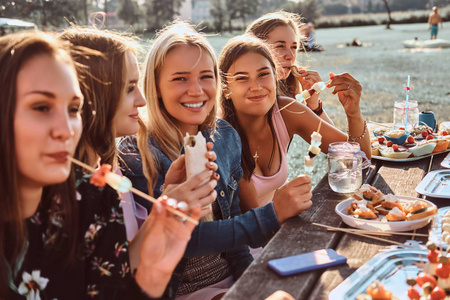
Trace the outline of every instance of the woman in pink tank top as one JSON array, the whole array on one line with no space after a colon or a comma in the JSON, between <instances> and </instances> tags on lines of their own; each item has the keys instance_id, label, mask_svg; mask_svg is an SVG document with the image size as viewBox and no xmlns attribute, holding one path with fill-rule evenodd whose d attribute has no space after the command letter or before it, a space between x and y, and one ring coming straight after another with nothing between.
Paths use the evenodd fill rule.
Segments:
<instances>
[{"instance_id":1,"label":"woman in pink tank top","mask_svg":"<svg viewBox=\"0 0 450 300\"><path fill-rule=\"evenodd\" d=\"M311 134L317 129L321 119L309 108L291 98L277 95L277 65L268 46L262 41L250 35L234 37L225 46L219 57L219 67L223 76L222 81L224 85L221 101L223 116L239 133L242 143L242 155L241 160L244 176L241 182L239 195L241 203L241 209L245 210L263 205L270 201L274 201L274 207L283 207L282 201L289 197L299 197L304 193L310 193L297 183L304 180L301 175L287 183L287 165L286 156L288 145L294 134L298 134L309 143ZM334 87L333 93L337 94L347 116L349 132L345 134L327 122L322 122L321 128L322 140L321 150L327 153L329 143L352 140L358 142L368 158L371 153L369 135L359 104L362 87L349 73L337 75L331 74L332 80L327 87ZM311 206L310 201L302 204L305 210ZM286 206L286 210L292 209Z\"/></svg>"}]
</instances>

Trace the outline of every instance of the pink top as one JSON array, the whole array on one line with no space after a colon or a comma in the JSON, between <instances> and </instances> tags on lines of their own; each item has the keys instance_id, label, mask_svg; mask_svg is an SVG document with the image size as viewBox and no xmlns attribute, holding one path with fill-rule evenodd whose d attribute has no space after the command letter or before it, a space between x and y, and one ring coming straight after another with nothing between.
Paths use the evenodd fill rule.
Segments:
<instances>
[{"instance_id":1,"label":"pink top","mask_svg":"<svg viewBox=\"0 0 450 300\"><path fill-rule=\"evenodd\" d=\"M280 153L281 161L280 168L277 173L271 176L265 176L252 173L251 180L255 187L257 194L259 206L263 206L272 201L274 193L277 189L286 183L288 175L287 152L290 140L288 132L285 123L279 110L277 100L274 105L272 119L276 136L277 138L280 149Z\"/></svg>"},{"instance_id":2,"label":"pink top","mask_svg":"<svg viewBox=\"0 0 450 300\"><path fill-rule=\"evenodd\" d=\"M131 192L125 193L119 193L121 197L121 202L123 211L126 230L127 236L128 241L131 241L135 236L139 229L142 225L146 219L148 215L147 209L134 201L134 198ZM115 168L115 173L121 176L123 176L119 168Z\"/></svg>"}]
</instances>

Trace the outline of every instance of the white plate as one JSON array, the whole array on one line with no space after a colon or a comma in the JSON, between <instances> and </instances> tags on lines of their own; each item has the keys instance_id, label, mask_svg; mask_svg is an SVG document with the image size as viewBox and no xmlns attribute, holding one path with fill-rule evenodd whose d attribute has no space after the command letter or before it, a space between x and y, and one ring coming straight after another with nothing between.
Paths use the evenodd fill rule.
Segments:
<instances>
[{"instance_id":1,"label":"white plate","mask_svg":"<svg viewBox=\"0 0 450 300\"><path fill-rule=\"evenodd\" d=\"M343 222L352 227L362 229L374 231L392 231L396 232L409 231L423 227L429 223L433 216L421 219L409 221L399 221L395 222L381 221L382 217L385 217L380 215L378 219L371 220L359 219L347 214L346 210L355 199L352 198L344 201L338 204L335 209L336 213L342 218ZM432 202L418 198L413 197L401 196L397 196L401 202L406 202L410 201L419 200L427 203L428 207L435 206Z\"/></svg>"},{"instance_id":2,"label":"white plate","mask_svg":"<svg viewBox=\"0 0 450 300\"><path fill-rule=\"evenodd\" d=\"M437 171L432 171L427 174L415 189L417 193L428 196L439 198L446 198L450 199L450 170L435 170Z\"/></svg>"},{"instance_id":3,"label":"white plate","mask_svg":"<svg viewBox=\"0 0 450 300\"><path fill-rule=\"evenodd\" d=\"M444 242L441 237L442 231L442 219L446 212L450 210L450 207L443 207L439 209L438 208L438 212L434 217L431 229L429 233L429 240L437 245L437 247L442 247L444 250L448 248L449 245Z\"/></svg>"},{"instance_id":4,"label":"white plate","mask_svg":"<svg viewBox=\"0 0 450 300\"><path fill-rule=\"evenodd\" d=\"M441 152L424 155L423 156L413 157L401 159L390 158L381 156L372 155L372 159L373 158L380 160L386 161L405 162L414 161L429 157L433 155L435 155L448 152L450 151L450 149L446 149L448 150L441 151Z\"/></svg>"},{"instance_id":5,"label":"white plate","mask_svg":"<svg viewBox=\"0 0 450 300\"><path fill-rule=\"evenodd\" d=\"M445 168L450 168L450 152L444 159L441 163L441 166Z\"/></svg>"}]
</instances>

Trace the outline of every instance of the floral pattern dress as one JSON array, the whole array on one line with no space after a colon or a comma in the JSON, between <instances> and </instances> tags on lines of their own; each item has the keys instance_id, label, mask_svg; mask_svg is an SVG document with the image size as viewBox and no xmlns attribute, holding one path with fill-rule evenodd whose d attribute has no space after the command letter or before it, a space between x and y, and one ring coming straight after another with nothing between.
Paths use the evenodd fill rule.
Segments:
<instances>
[{"instance_id":1,"label":"floral pattern dress","mask_svg":"<svg viewBox=\"0 0 450 300\"><path fill-rule=\"evenodd\" d=\"M63 223L57 211L50 214L39 208L35 215L27 220L28 242L21 261L18 265L18 270L14 272L10 285L15 292L17 299L151 299L142 292L134 280L130 272L128 245L122 210L117 192L108 186L104 188L97 188L89 183L89 176L78 174L77 187L77 197L79 213L79 244L75 263L67 266L65 258L69 250L63 245L50 251L47 246L54 236L47 232L48 221L57 226L62 227Z\"/></svg>"}]
</instances>

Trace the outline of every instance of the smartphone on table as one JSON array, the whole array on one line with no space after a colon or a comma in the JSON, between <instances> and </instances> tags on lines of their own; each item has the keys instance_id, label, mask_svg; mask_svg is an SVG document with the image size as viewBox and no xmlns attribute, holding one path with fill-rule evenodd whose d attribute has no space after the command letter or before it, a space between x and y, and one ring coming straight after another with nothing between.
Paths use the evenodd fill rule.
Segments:
<instances>
[{"instance_id":1,"label":"smartphone on table","mask_svg":"<svg viewBox=\"0 0 450 300\"><path fill-rule=\"evenodd\" d=\"M274 271L278 274L282 276L286 276L304 272L328 267L340 264L346 263L347 259L343 256L338 254L332 249L322 249L317 251L281 258L268 261L268 267Z\"/></svg>"}]
</instances>

